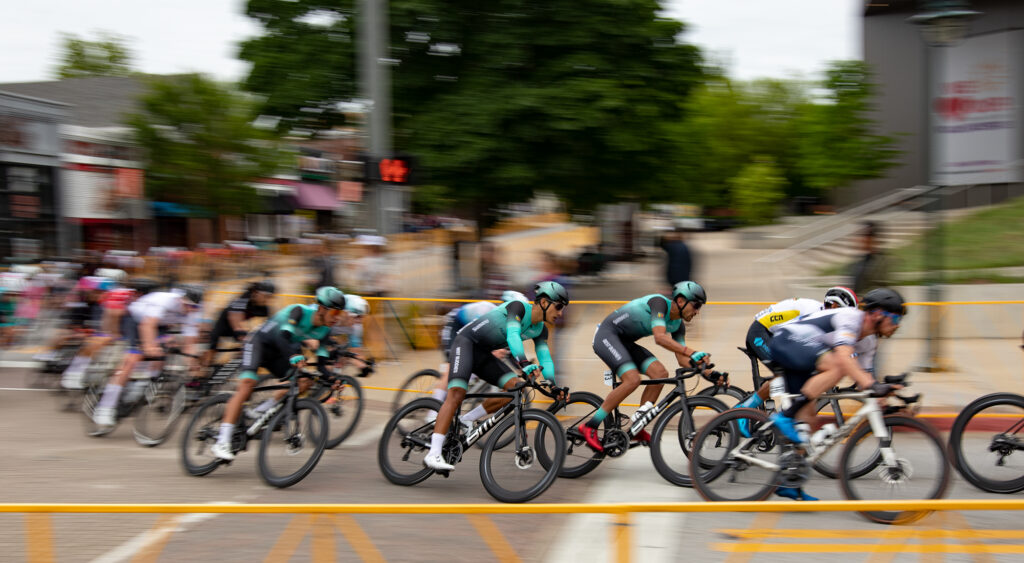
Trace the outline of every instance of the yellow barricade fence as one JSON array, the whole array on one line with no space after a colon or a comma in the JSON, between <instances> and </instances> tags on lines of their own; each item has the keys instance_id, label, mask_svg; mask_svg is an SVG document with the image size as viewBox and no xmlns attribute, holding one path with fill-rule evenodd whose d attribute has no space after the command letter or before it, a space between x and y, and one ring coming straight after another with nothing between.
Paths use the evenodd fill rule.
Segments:
<instances>
[{"instance_id":1,"label":"yellow barricade fence","mask_svg":"<svg viewBox=\"0 0 1024 563\"><path fill-rule=\"evenodd\" d=\"M320 515L390 514L394 515L433 514L483 515L488 514L569 514L602 513L612 516L613 532L609 535L610 551L617 562L630 561L632 544L632 515L639 513L747 513L885 511L1024 511L1024 500L1008 499L942 499L911 501L822 501L810 503L774 502L719 502L581 504L559 503L543 504L215 504L0 504L0 513L20 513L25 515L26 555L30 562L54 560L53 531L49 517L53 514L275 514ZM354 520L347 518L344 523L353 527L343 532L362 560L384 560L380 553ZM487 540L489 546L501 560L518 560L508 544L489 520L470 520L481 535L498 535ZM943 551L940 546L928 546L934 551ZM333 540L324 543L333 550ZM150 553L152 560L159 554Z\"/></svg>"}]
</instances>

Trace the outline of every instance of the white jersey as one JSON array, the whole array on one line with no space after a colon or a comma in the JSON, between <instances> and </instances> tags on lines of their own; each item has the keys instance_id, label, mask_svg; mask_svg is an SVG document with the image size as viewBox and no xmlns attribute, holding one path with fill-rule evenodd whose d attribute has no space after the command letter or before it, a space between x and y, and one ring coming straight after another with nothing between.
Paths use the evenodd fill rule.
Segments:
<instances>
[{"instance_id":1,"label":"white jersey","mask_svg":"<svg viewBox=\"0 0 1024 563\"><path fill-rule=\"evenodd\" d=\"M780 326L778 330L778 335L786 334L791 338L796 340L823 345L831 349L840 346L846 346L855 347L860 339L860 332L863 325L864 312L855 308L846 307L820 311L800 320Z\"/></svg>"},{"instance_id":2,"label":"white jersey","mask_svg":"<svg viewBox=\"0 0 1024 563\"><path fill-rule=\"evenodd\" d=\"M201 311L190 312L184 304L184 296L174 292L154 292L143 296L136 300L128 306L128 310L135 321L140 323L146 319L155 318L160 326L182 325L182 335L191 337L198 336L198 328L201 321Z\"/></svg>"},{"instance_id":3,"label":"white jersey","mask_svg":"<svg viewBox=\"0 0 1024 563\"><path fill-rule=\"evenodd\" d=\"M779 326L801 319L823 310L823 304L817 300L802 298L793 298L784 300L769 306L755 315L753 320L761 324L773 334L775 334Z\"/></svg>"}]
</instances>

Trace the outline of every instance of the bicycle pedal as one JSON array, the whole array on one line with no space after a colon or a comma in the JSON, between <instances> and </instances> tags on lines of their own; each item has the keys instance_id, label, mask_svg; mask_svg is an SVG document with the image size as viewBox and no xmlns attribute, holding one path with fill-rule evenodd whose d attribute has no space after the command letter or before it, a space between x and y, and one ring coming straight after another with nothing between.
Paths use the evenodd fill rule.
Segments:
<instances>
[{"instance_id":1,"label":"bicycle pedal","mask_svg":"<svg viewBox=\"0 0 1024 563\"><path fill-rule=\"evenodd\" d=\"M435 470L435 474L436 473L444 477L444 478L448 478L450 475L450 471L446 470Z\"/></svg>"}]
</instances>

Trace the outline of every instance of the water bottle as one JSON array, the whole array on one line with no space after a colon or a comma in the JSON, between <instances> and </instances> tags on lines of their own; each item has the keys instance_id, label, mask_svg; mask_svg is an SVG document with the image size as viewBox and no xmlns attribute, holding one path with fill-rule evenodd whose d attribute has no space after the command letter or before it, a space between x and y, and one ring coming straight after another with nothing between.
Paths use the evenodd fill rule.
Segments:
<instances>
[{"instance_id":1,"label":"water bottle","mask_svg":"<svg viewBox=\"0 0 1024 563\"><path fill-rule=\"evenodd\" d=\"M834 423L829 423L824 425L811 436L811 443L816 447L821 446L834 435L838 431L838 427Z\"/></svg>"},{"instance_id":2,"label":"water bottle","mask_svg":"<svg viewBox=\"0 0 1024 563\"><path fill-rule=\"evenodd\" d=\"M791 402L789 398L785 396L786 394L785 383L782 377L777 376L770 380L770 396L776 404L776 410L780 411L784 410L790 406Z\"/></svg>"},{"instance_id":3,"label":"water bottle","mask_svg":"<svg viewBox=\"0 0 1024 563\"><path fill-rule=\"evenodd\" d=\"M634 422L640 418L644 413L654 407L653 402L647 401L637 409L637 410L631 417L631 421Z\"/></svg>"},{"instance_id":4,"label":"water bottle","mask_svg":"<svg viewBox=\"0 0 1024 563\"><path fill-rule=\"evenodd\" d=\"M611 371L607 369L604 373L604 384L608 386L613 386L614 379Z\"/></svg>"},{"instance_id":5,"label":"water bottle","mask_svg":"<svg viewBox=\"0 0 1024 563\"><path fill-rule=\"evenodd\" d=\"M810 438L810 426L805 423L799 422L794 425L801 442L801 443L805 444L809 442Z\"/></svg>"}]
</instances>

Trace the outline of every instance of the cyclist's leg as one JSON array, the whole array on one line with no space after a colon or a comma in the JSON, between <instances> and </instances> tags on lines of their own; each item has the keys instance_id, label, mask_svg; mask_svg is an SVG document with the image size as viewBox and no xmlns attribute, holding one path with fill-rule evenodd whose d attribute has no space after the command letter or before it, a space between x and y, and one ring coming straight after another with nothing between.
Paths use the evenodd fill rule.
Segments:
<instances>
[{"instance_id":1,"label":"cyclist's leg","mask_svg":"<svg viewBox=\"0 0 1024 563\"><path fill-rule=\"evenodd\" d=\"M439 367L440 376L432 392L432 397L440 401L444 402L447 396L448 372L450 368L450 362L451 346L456 333L455 326L457 321L453 318L448 321L443 328L440 335L440 344L444 357L444 361Z\"/></svg>"},{"instance_id":2,"label":"cyclist's leg","mask_svg":"<svg viewBox=\"0 0 1024 563\"><path fill-rule=\"evenodd\" d=\"M253 389L260 379L256 372L264 362L265 346L260 335L255 335L245 342L242 353L243 357L238 378L238 385L235 392L225 407L224 415L222 421L222 438L224 425L231 425L232 430L240 415L243 405L251 395ZM230 441L230 431L226 436Z\"/></svg>"},{"instance_id":3,"label":"cyclist's leg","mask_svg":"<svg viewBox=\"0 0 1024 563\"><path fill-rule=\"evenodd\" d=\"M438 414L438 418L434 430L434 435L444 436L447 432L451 421L465 396L469 380L474 368L474 355L484 352L475 350L475 343L467 337L461 337L457 336L453 342L451 350L451 366L448 373L448 394Z\"/></svg>"},{"instance_id":4,"label":"cyclist's leg","mask_svg":"<svg viewBox=\"0 0 1024 563\"><path fill-rule=\"evenodd\" d=\"M509 369L502 361L490 354L482 355L482 357L478 365L474 367L474 372L480 379L497 387L507 390L515 386L518 380L517 374ZM487 414L494 413L508 403L512 399L495 397L487 399L481 404L466 414L463 419L469 421L475 421Z\"/></svg>"},{"instance_id":5,"label":"cyclist's leg","mask_svg":"<svg viewBox=\"0 0 1024 563\"><path fill-rule=\"evenodd\" d=\"M595 333L593 348L598 357L620 378L621 384L608 394L601 406L587 425L594 428L630 394L640 385L640 370L616 330L609 325L601 325Z\"/></svg>"},{"instance_id":6,"label":"cyclist's leg","mask_svg":"<svg viewBox=\"0 0 1024 563\"><path fill-rule=\"evenodd\" d=\"M669 377L667 369L650 351L645 348L634 343L623 343L640 373L651 379L663 379ZM653 404L657 402L664 384L646 385L641 396L640 404L643 405L649 402Z\"/></svg>"}]
</instances>

